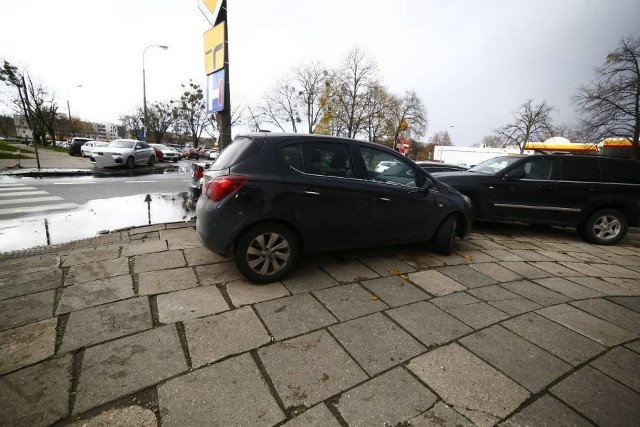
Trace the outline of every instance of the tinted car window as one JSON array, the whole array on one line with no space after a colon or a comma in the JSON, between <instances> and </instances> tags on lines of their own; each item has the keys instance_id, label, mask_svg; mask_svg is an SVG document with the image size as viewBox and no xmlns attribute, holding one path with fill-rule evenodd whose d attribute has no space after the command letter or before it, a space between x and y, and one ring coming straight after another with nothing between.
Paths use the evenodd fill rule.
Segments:
<instances>
[{"instance_id":1,"label":"tinted car window","mask_svg":"<svg viewBox=\"0 0 640 427\"><path fill-rule=\"evenodd\" d=\"M347 144L323 143L305 143L301 145L302 149L302 169L305 173L328 176L341 177L352 177L354 176L352 159Z\"/></svg>"},{"instance_id":2,"label":"tinted car window","mask_svg":"<svg viewBox=\"0 0 640 427\"><path fill-rule=\"evenodd\" d=\"M609 171L611 182L619 183L640 184L640 162L636 162L617 159L604 159L605 163Z\"/></svg>"},{"instance_id":3,"label":"tinted car window","mask_svg":"<svg viewBox=\"0 0 640 427\"><path fill-rule=\"evenodd\" d=\"M589 182L600 182L600 171L597 162L597 158L567 158L562 159L563 163L562 174L562 180L566 181Z\"/></svg>"},{"instance_id":4,"label":"tinted car window","mask_svg":"<svg viewBox=\"0 0 640 427\"><path fill-rule=\"evenodd\" d=\"M361 147L360 151L363 157L363 160L367 169L367 174L369 179L390 184L399 184L413 187L417 186L415 171L412 165L408 162L400 159L384 151L366 147Z\"/></svg>"},{"instance_id":5,"label":"tinted car window","mask_svg":"<svg viewBox=\"0 0 640 427\"><path fill-rule=\"evenodd\" d=\"M215 161L210 167L211 170L219 170L228 168L236 164L241 160L249 156L251 153L259 151L259 148L252 139L244 137L240 137L235 139L232 143L224 149L222 151Z\"/></svg>"},{"instance_id":6,"label":"tinted car window","mask_svg":"<svg viewBox=\"0 0 640 427\"><path fill-rule=\"evenodd\" d=\"M527 160L516 168L519 169L523 169L525 173L524 179L539 180L549 180L552 174L553 168L554 159L544 158L533 158Z\"/></svg>"}]
</instances>

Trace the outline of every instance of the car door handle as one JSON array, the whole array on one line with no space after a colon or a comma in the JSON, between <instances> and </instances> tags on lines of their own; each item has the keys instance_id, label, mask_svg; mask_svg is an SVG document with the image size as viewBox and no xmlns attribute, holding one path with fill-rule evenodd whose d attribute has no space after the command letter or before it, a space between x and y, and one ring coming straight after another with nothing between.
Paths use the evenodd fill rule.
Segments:
<instances>
[{"instance_id":1,"label":"car door handle","mask_svg":"<svg viewBox=\"0 0 640 427\"><path fill-rule=\"evenodd\" d=\"M391 202L391 199L383 197L380 197L375 199L376 202L384 203L388 203Z\"/></svg>"},{"instance_id":2,"label":"car door handle","mask_svg":"<svg viewBox=\"0 0 640 427\"><path fill-rule=\"evenodd\" d=\"M320 196L320 193L318 192L313 191L309 190L305 190L303 191L299 191L298 194L310 197L315 197Z\"/></svg>"}]
</instances>

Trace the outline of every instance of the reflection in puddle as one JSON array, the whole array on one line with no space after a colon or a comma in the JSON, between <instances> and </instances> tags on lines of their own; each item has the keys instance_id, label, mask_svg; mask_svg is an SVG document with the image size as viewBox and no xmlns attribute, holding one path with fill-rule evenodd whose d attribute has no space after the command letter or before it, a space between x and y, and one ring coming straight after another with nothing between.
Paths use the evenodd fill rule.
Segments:
<instances>
[{"instance_id":1,"label":"reflection in puddle","mask_svg":"<svg viewBox=\"0 0 640 427\"><path fill-rule=\"evenodd\" d=\"M0 222L0 252L25 249L39 246L54 245L97 236L103 230L113 230L123 228L169 222L189 221L195 219L195 205L186 192L175 194L156 194L140 195L91 201L75 210Z\"/></svg>"}]
</instances>

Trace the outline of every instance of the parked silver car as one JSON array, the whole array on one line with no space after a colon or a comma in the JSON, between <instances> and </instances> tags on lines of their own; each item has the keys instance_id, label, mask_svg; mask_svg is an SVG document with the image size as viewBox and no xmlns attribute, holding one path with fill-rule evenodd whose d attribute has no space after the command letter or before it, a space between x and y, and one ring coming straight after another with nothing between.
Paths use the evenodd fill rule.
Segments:
<instances>
[{"instance_id":1,"label":"parked silver car","mask_svg":"<svg viewBox=\"0 0 640 427\"><path fill-rule=\"evenodd\" d=\"M124 166L129 169L133 168L137 165L146 165L153 166L156 161L155 151L153 147L144 142L130 139L118 139L110 142L107 146L96 148L92 153L90 159L95 167L109 167Z\"/></svg>"}]
</instances>

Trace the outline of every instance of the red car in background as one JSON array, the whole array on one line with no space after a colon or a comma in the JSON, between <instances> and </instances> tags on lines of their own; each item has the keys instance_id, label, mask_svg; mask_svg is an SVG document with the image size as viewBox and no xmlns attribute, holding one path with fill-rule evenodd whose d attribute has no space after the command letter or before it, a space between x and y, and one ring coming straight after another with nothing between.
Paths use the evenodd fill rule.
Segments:
<instances>
[{"instance_id":1,"label":"red car in background","mask_svg":"<svg viewBox=\"0 0 640 427\"><path fill-rule=\"evenodd\" d=\"M194 159L198 160L200 157L200 151L194 148L186 148L182 151L181 155L183 159Z\"/></svg>"}]
</instances>

